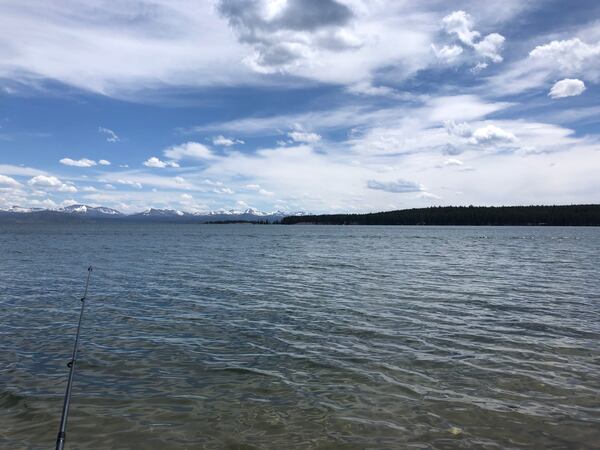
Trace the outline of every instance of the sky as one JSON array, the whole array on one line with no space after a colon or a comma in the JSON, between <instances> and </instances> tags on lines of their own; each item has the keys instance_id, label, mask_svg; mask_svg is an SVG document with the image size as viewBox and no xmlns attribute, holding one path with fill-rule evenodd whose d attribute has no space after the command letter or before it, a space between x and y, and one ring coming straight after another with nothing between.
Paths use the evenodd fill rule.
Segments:
<instances>
[{"instance_id":1,"label":"sky","mask_svg":"<svg viewBox=\"0 0 600 450\"><path fill-rule=\"evenodd\" d=\"M224 209L297 212L365 212L442 205L510 205L600 203L600 1L532 1L274 0L55 0L3 0L0 4L0 180L0 208L21 207L59 208L73 203L112 207L131 214L152 207L197 212Z\"/></svg>"}]
</instances>

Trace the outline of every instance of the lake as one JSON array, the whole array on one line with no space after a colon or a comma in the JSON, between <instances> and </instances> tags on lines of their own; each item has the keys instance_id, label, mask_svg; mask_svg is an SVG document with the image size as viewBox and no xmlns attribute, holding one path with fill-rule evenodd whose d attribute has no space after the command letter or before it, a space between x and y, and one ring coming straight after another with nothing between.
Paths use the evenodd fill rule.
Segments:
<instances>
[{"instance_id":1,"label":"lake","mask_svg":"<svg viewBox=\"0 0 600 450\"><path fill-rule=\"evenodd\" d=\"M174 449L178 448L237 449L301 449L600 448L600 228L489 227L404 227L112 224L0 225L0 448L53 449L60 416L70 357L88 265L94 265L84 320L67 434L67 449Z\"/></svg>"}]
</instances>

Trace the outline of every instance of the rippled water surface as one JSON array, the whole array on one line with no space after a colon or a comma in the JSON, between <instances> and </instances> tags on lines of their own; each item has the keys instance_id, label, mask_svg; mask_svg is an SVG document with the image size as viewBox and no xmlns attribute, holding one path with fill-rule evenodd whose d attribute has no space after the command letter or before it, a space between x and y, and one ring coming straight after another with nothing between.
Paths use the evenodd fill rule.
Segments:
<instances>
[{"instance_id":1,"label":"rippled water surface","mask_svg":"<svg viewBox=\"0 0 600 450\"><path fill-rule=\"evenodd\" d=\"M173 449L177 448L292 449L600 448L600 228L384 227L87 224L83 225L0 225L0 448L53 448L59 419L74 334L87 265L94 264L90 297L87 303L67 437L68 449Z\"/></svg>"}]
</instances>

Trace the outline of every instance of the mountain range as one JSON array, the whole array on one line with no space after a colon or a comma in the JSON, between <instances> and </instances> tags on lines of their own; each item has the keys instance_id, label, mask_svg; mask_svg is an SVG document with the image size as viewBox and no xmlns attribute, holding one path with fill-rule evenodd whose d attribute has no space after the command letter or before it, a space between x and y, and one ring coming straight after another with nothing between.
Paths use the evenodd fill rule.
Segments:
<instances>
[{"instance_id":1,"label":"mountain range","mask_svg":"<svg viewBox=\"0 0 600 450\"><path fill-rule=\"evenodd\" d=\"M233 222L238 221L259 222L277 222L288 216L305 215L304 211L291 213L282 211L264 212L251 208L243 210L222 210L199 212L188 212L171 209L159 209L151 208L142 212L131 214L126 214L111 208L100 206L92 206L80 204L76 204L56 209L26 208L15 206L5 210L0 209L0 222L72 222L110 220L116 221L159 222L199 223L216 222Z\"/></svg>"}]
</instances>

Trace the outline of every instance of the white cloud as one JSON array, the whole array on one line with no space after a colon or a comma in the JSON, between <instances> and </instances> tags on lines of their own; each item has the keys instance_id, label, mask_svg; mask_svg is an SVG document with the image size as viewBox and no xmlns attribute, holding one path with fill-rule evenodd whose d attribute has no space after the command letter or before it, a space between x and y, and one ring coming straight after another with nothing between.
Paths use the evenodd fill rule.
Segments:
<instances>
[{"instance_id":1,"label":"white cloud","mask_svg":"<svg viewBox=\"0 0 600 450\"><path fill-rule=\"evenodd\" d=\"M148 167L155 168L162 168L171 167L176 168L180 167L178 163L174 161L163 161L156 157L151 157L143 163L143 165Z\"/></svg>"},{"instance_id":2,"label":"white cloud","mask_svg":"<svg viewBox=\"0 0 600 450\"><path fill-rule=\"evenodd\" d=\"M462 166L464 163L460 160L453 158L448 158L450 159L446 159L443 163L444 166Z\"/></svg>"},{"instance_id":3,"label":"white cloud","mask_svg":"<svg viewBox=\"0 0 600 450\"><path fill-rule=\"evenodd\" d=\"M492 124L490 124L483 127L476 129L472 134L469 140L470 143L474 145L486 144L491 145L517 141L516 136L512 133L504 130Z\"/></svg>"},{"instance_id":4,"label":"white cloud","mask_svg":"<svg viewBox=\"0 0 600 450\"><path fill-rule=\"evenodd\" d=\"M467 123L457 123L454 121L444 121L444 127L449 135L454 137L463 138L469 143L473 145L495 145L499 144L517 142L518 140L514 134L503 129L493 124L489 123L475 129Z\"/></svg>"},{"instance_id":5,"label":"white cloud","mask_svg":"<svg viewBox=\"0 0 600 450\"><path fill-rule=\"evenodd\" d=\"M258 190L259 194L266 196L273 196L274 194L275 193L264 189L260 189Z\"/></svg>"},{"instance_id":6,"label":"white cloud","mask_svg":"<svg viewBox=\"0 0 600 450\"><path fill-rule=\"evenodd\" d=\"M488 84L483 88L487 91L500 92L506 95L514 94L547 85L550 81L565 77L570 77L592 82L600 82L600 42L594 43L583 42L579 37L566 40L555 40L545 44L536 46L526 58L516 61L506 70L490 78Z\"/></svg>"},{"instance_id":7,"label":"white cloud","mask_svg":"<svg viewBox=\"0 0 600 450\"><path fill-rule=\"evenodd\" d=\"M98 189L92 186L86 186L81 189L85 192L98 192Z\"/></svg>"},{"instance_id":8,"label":"white cloud","mask_svg":"<svg viewBox=\"0 0 600 450\"><path fill-rule=\"evenodd\" d=\"M374 86L371 80L365 80L350 85L347 89L348 92L359 95L375 96L388 97L400 99L409 99L414 96L410 94L400 92L390 87L381 85Z\"/></svg>"},{"instance_id":9,"label":"white cloud","mask_svg":"<svg viewBox=\"0 0 600 450\"><path fill-rule=\"evenodd\" d=\"M452 62L459 56L463 53L462 47L455 45L444 45L439 49L435 44L431 44L431 47L435 55L440 59L442 59L448 62Z\"/></svg>"},{"instance_id":10,"label":"white cloud","mask_svg":"<svg viewBox=\"0 0 600 450\"><path fill-rule=\"evenodd\" d=\"M207 160L215 157L209 148L197 142L187 142L185 143L167 148L163 153L167 157L177 161L189 159L202 160Z\"/></svg>"},{"instance_id":11,"label":"white cloud","mask_svg":"<svg viewBox=\"0 0 600 450\"><path fill-rule=\"evenodd\" d=\"M0 173L5 175L26 176L30 176L43 175L46 173L41 170L29 167L6 164L0 164Z\"/></svg>"},{"instance_id":12,"label":"white cloud","mask_svg":"<svg viewBox=\"0 0 600 450\"><path fill-rule=\"evenodd\" d=\"M592 80L597 81L600 76L600 42L593 44L589 44L582 41L578 38L568 40L552 41L549 43L535 47L529 54L530 59L536 63L551 68L559 73L568 75L586 73L587 77Z\"/></svg>"},{"instance_id":13,"label":"white cloud","mask_svg":"<svg viewBox=\"0 0 600 450\"><path fill-rule=\"evenodd\" d=\"M505 39L503 36L497 33L492 33L484 37L481 41L474 44L474 48L479 55L490 60L495 63L498 63L504 61L500 53L502 49ZM479 66L483 69L482 65Z\"/></svg>"},{"instance_id":14,"label":"white cloud","mask_svg":"<svg viewBox=\"0 0 600 450\"><path fill-rule=\"evenodd\" d=\"M59 205L51 199L45 198L47 199L41 200L31 200L27 203L33 207L37 207L49 209L56 209Z\"/></svg>"},{"instance_id":15,"label":"white cloud","mask_svg":"<svg viewBox=\"0 0 600 450\"><path fill-rule=\"evenodd\" d=\"M58 189L59 192L74 193L78 192L77 188L75 186L67 184L62 184Z\"/></svg>"},{"instance_id":16,"label":"white cloud","mask_svg":"<svg viewBox=\"0 0 600 450\"><path fill-rule=\"evenodd\" d=\"M469 124L464 122L462 123L457 123L453 120L449 120L444 122L444 126L448 134L457 136L462 137L470 137L472 134L472 130Z\"/></svg>"},{"instance_id":17,"label":"white cloud","mask_svg":"<svg viewBox=\"0 0 600 450\"><path fill-rule=\"evenodd\" d=\"M223 146L227 147L232 146L236 144L244 144L244 141L242 140L227 138L222 135L217 136L213 137L212 141L213 145Z\"/></svg>"},{"instance_id":18,"label":"white cloud","mask_svg":"<svg viewBox=\"0 0 600 450\"><path fill-rule=\"evenodd\" d=\"M58 178L54 176L39 175L32 178L28 181L28 185L37 188L48 188L62 192L66 192L73 193L77 192L77 188L73 185L64 183Z\"/></svg>"},{"instance_id":19,"label":"white cloud","mask_svg":"<svg viewBox=\"0 0 600 450\"><path fill-rule=\"evenodd\" d=\"M483 62L479 62L470 70L474 73L478 73L485 69L489 66L488 63Z\"/></svg>"},{"instance_id":20,"label":"white cloud","mask_svg":"<svg viewBox=\"0 0 600 450\"><path fill-rule=\"evenodd\" d=\"M430 44L434 35L438 12L427 3L417 2L342 0L337 1L271 0L240 1L236 0L195 1L143 0L119 3L116 7L101 8L94 2L70 2L69 7L41 0L6 0L0 3L0 72L5 78L39 87L41 80L51 80L108 95L134 97L143 91L147 99L158 86L242 86L266 84L265 74L276 74L278 82L296 84L302 80L348 85L371 79L382 68L394 66L396 80L409 77L430 63ZM497 6L498 14L504 21L516 2L508 1L509 6ZM476 5L477 12L485 10L485 5ZM410 46L396 44L410 41ZM281 5L274 10L270 5Z\"/></svg>"},{"instance_id":21,"label":"white cloud","mask_svg":"<svg viewBox=\"0 0 600 450\"><path fill-rule=\"evenodd\" d=\"M8 186L16 188L21 186L22 185L18 181L11 177L4 175L0 174L0 185Z\"/></svg>"},{"instance_id":22,"label":"white cloud","mask_svg":"<svg viewBox=\"0 0 600 450\"><path fill-rule=\"evenodd\" d=\"M418 195L419 198L430 200L439 200L443 198L435 194L428 192L420 192Z\"/></svg>"},{"instance_id":23,"label":"white cloud","mask_svg":"<svg viewBox=\"0 0 600 450\"><path fill-rule=\"evenodd\" d=\"M27 182L31 186L45 187L58 188L63 184L60 179L54 176L39 175L32 178Z\"/></svg>"},{"instance_id":24,"label":"white cloud","mask_svg":"<svg viewBox=\"0 0 600 450\"><path fill-rule=\"evenodd\" d=\"M421 184L410 181L400 179L396 181L386 181L368 180L367 185L369 189L386 191L392 193L401 193L420 192L426 190Z\"/></svg>"},{"instance_id":25,"label":"white cloud","mask_svg":"<svg viewBox=\"0 0 600 450\"><path fill-rule=\"evenodd\" d=\"M442 19L442 25L444 29L449 35L454 36L467 48L473 49L476 57L496 63L502 62L503 60L501 53L505 38L501 35L497 33L491 33L480 39L481 33L474 29L474 21L471 15L461 10L453 12ZM463 52L463 48L457 45L445 45L439 49L432 43L431 47L437 57L448 62L455 61ZM488 67L486 61L479 61L474 68L475 73Z\"/></svg>"},{"instance_id":26,"label":"white cloud","mask_svg":"<svg viewBox=\"0 0 600 450\"><path fill-rule=\"evenodd\" d=\"M235 193L236 192L229 188L216 188L212 190L214 191L212 192L219 194L226 194L230 195Z\"/></svg>"},{"instance_id":27,"label":"white cloud","mask_svg":"<svg viewBox=\"0 0 600 450\"><path fill-rule=\"evenodd\" d=\"M305 143L315 143L321 140L321 136L315 133L296 130L288 133L288 135L294 142Z\"/></svg>"},{"instance_id":28,"label":"white cloud","mask_svg":"<svg viewBox=\"0 0 600 450\"><path fill-rule=\"evenodd\" d=\"M578 79L564 79L555 83L552 87L548 95L554 99L580 95L584 92L586 88L584 82Z\"/></svg>"},{"instance_id":29,"label":"white cloud","mask_svg":"<svg viewBox=\"0 0 600 450\"><path fill-rule=\"evenodd\" d=\"M140 189L143 187L148 186L172 190L190 190L195 186L187 180L180 176L166 176L135 170L130 171L107 173L103 174L103 178L97 180L104 183L115 183L132 186Z\"/></svg>"},{"instance_id":30,"label":"white cloud","mask_svg":"<svg viewBox=\"0 0 600 450\"><path fill-rule=\"evenodd\" d=\"M92 167L96 165L95 161L90 159L84 158L78 160L74 160L70 158L62 158L59 162L64 165L70 166L87 168Z\"/></svg>"},{"instance_id":31,"label":"white cloud","mask_svg":"<svg viewBox=\"0 0 600 450\"><path fill-rule=\"evenodd\" d=\"M98 162L98 164L105 166L111 165L111 162L107 160L103 159L100 159Z\"/></svg>"},{"instance_id":32,"label":"white cloud","mask_svg":"<svg viewBox=\"0 0 600 450\"><path fill-rule=\"evenodd\" d=\"M94 181L114 184L121 180L132 186L157 187L159 192L139 189L87 192L84 199L115 207L121 203L140 209L147 205L196 208L196 198L213 210L241 200L264 211L283 204L287 210L305 210L317 212L368 211L389 209L391 204L403 208L427 205L432 201L441 204L502 204L518 198L518 203L538 202L591 202L599 189L597 174L600 169L600 145L594 136L578 136L570 129L556 125L519 119L488 119L487 115L507 107L507 103L491 102L472 96L451 96L431 99L417 104L399 105L389 110L379 108L376 115L356 118L361 122L344 142L325 141L316 152L311 145L295 145L257 150L253 153L232 151L211 159L207 163L184 172L186 177L159 176L145 169L116 173L105 173ZM348 106L348 111L322 112L328 126L347 123L346 118L355 116L355 110ZM316 113L301 125L306 129L320 131L321 117ZM16 194L0 192L0 204L23 204ZM446 145L453 145L461 156L444 156ZM64 184L59 179L55 189Z\"/></svg>"},{"instance_id":33,"label":"white cloud","mask_svg":"<svg viewBox=\"0 0 600 450\"><path fill-rule=\"evenodd\" d=\"M98 131L106 136L106 141L109 142L113 143L115 142L119 142L120 140L119 136L112 130L102 127L98 127Z\"/></svg>"},{"instance_id":34,"label":"white cloud","mask_svg":"<svg viewBox=\"0 0 600 450\"><path fill-rule=\"evenodd\" d=\"M444 28L447 33L456 35L463 44L470 46L474 46L474 40L480 36L479 32L472 29L474 26L474 22L471 16L462 10L452 12L441 20Z\"/></svg>"},{"instance_id":35,"label":"white cloud","mask_svg":"<svg viewBox=\"0 0 600 450\"><path fill-rule=\"evenodd\" d=\"M141 183L138 181L133 180L129 179L117 179L116 182L123 185L126 185L134 187L138 189L142 189L143 187L142 183Z\"/></svg>"}]
</instances>

